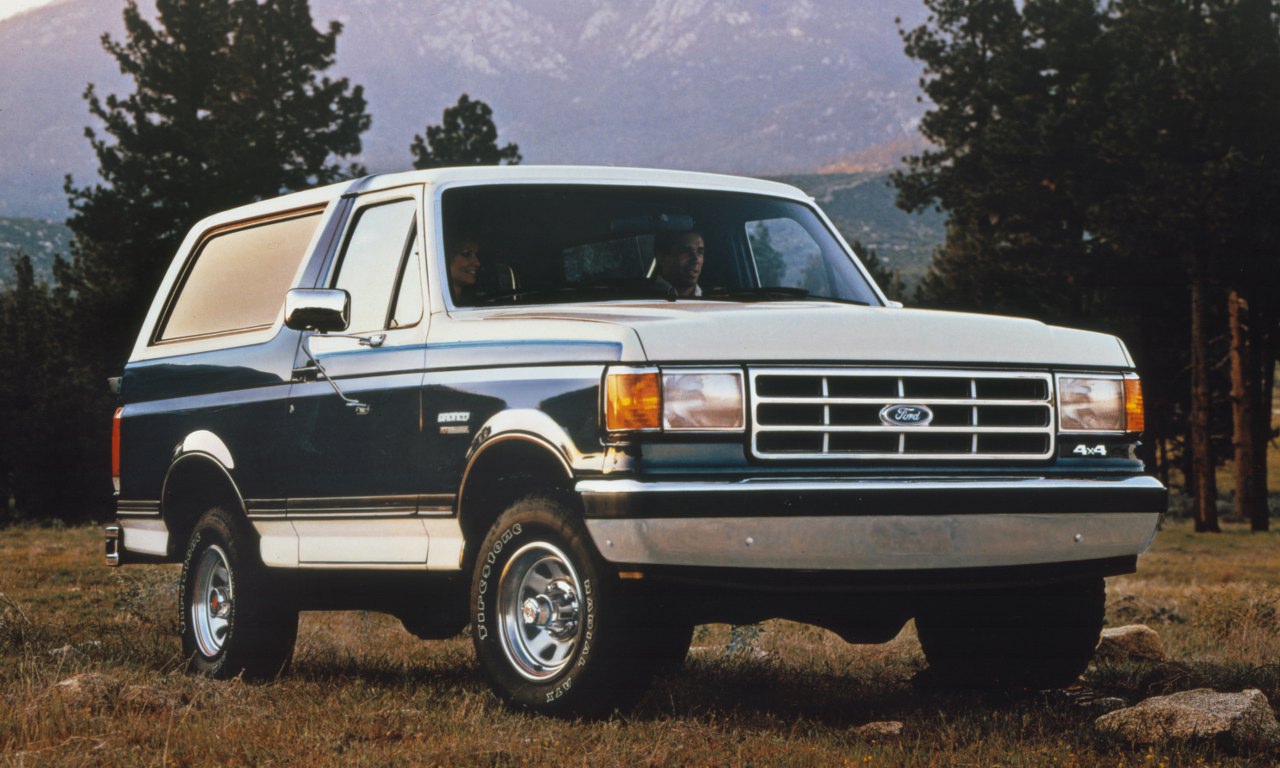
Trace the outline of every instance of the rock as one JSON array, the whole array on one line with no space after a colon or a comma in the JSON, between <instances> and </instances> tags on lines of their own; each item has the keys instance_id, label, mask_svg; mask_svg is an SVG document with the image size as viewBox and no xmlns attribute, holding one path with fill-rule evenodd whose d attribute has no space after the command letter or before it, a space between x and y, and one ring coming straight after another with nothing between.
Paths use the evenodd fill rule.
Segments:
<instances>
[{"instance_id":1,"label":"rock","mask_svg":"<svg viewBox=\"0 0 1280 768\"><path fill-rule=\"evenodd\" d=\"M58 698L68 708L79 708L100 709L110 704L117 694L120 687L118 681L107 675L96 673L83 673L57 683L45 692L45 696Z\"/></svg>"},{"instance_id":2,"label":"rock","mask_svg":"<svg viewBox=\"0 0 1280 768\"><path fill-rule=\"evenodd\" d=\"M142 685L130 685L125 688L120 696L121 702L138 709L147 710L166 710L179 708L187 704L188 700L186 696L179 692L160 689Z\"/></svg>"},{"instance_id":3,"label":"rock","mask_svg":"<svg viewBox=\"0 0 1280 768\"><path fill-rule=\"evenodd\" d=\"M1118 736L1134 744L1154 745L1172 741L1219 741L1241 750L1280 746L1280 727L1265 696L1258 690L1252 689L1239 693L1221 693L1208 689L1198 689L1148 699L1135 706L1106 714L1095 721L1095 728L1101 732Z\"/></svg>"},{"instance_id":4,"label":"rock","mask_svg":"<svg viewBox=\"0 0 1280 768\"><path fill-rule=\"evenodd\" d=\"M904 723L896 721L878 721L868 723L851 729L851 733L856 736L868 738L890 738L902 736Z\"/></svg>"},{"instance_id":5,"label":"rock","mask_svg":"<svg viewBox=\"0 0 1280 768\"><path fill-rule=\"evenodd\" d=\"M1151 661L1163 661L1166 657L1162 642L1158 633L1146 625L1138 624L1104 629L1094 657L1095 661L1128 661L1132 660Z\"/></svg>"}]
</instances>

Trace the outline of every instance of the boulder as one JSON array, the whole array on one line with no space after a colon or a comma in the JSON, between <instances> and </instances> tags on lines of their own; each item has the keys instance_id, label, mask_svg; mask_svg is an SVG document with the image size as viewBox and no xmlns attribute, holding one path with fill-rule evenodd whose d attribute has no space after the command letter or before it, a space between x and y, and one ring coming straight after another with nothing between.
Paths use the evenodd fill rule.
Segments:
<instances>
[{"instance_id":1,"label":"boulder","mask_svg":"<svg viewBox=\"0 0 1280 768\"><path fill-rule=\"evenodd\" d=\"M1123 627L1107 628L1102 631L1101 639L1094 656L1095 661L1163 661L1166 657L1162 642L1158 633L1146 625L1128 625Z\"/></svg>"},{"instance_id":2,"label":"boulder","mask_svg":"<svg viewBox=\"0 0 1280 768\"><path fill-rule=\"evenodd\" d=\"M1117 710L1095 720L1095 728L1100 732L1117 736L1135 744L1154 745L1172 741L1216 741L1240 750L1280 747L1280 727L1264 694L1255 688L1239 693L1221 693L1208 689L1197 689L1148 699L1133 707Z\"/></svg>"}]
</instances>

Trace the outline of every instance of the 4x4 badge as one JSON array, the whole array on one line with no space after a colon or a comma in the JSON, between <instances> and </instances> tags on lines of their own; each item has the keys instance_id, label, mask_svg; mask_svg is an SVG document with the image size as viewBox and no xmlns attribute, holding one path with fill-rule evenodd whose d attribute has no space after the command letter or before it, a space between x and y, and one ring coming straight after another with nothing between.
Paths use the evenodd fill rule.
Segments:
<instances>
[{"instance_id":1,"label":"4x4 badge","mask_svg":"<svg viewBox=\"0 0 1280 768\"><path fill-rule=\"evenodd\" d=\"M879 413L879 417L882 423L887 426L908 427L927 426L934 419L934 413L925 405L915 405L891 404L884 407Z\"/></svg>"}]
</instances>

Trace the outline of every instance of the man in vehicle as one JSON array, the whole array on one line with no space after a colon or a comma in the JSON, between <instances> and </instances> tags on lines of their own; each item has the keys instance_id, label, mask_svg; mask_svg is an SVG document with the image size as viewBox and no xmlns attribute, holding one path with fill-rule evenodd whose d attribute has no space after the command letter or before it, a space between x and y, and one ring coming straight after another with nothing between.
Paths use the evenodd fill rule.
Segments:
<instances>
[{"instance_id":1,"label":"man in vehicle","mask_svg":"<svg viewBox=\"0 0 1280 768\"><path fill-rule=\"evenodd\" d=\"M704 262L705 247L702 235L695 231L681 231L665 232L655 234L654 249L657 265L657 273L654 279L657 286L675 293L678 297L694 297L703 295L698 282Z\"/></svg>"}]
</instances>

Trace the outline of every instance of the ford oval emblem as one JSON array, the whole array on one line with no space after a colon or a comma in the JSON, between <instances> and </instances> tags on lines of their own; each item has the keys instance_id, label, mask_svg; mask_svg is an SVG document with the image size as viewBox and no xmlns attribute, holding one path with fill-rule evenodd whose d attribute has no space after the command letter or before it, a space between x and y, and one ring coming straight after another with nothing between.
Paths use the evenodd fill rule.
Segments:
<instances>
[{"instance_id":1,"label":"ford oval emblem","mask_svg":"<svg viewBox=\"0 0 1280 768\"><path fill-rule=\"evenodd\" d=\"M891 404L884 407L879 413L879 418L884 425L898 427L921 427L929 425L935 416L928 406L919 405Z\"/></svg>"}]
</instances>

